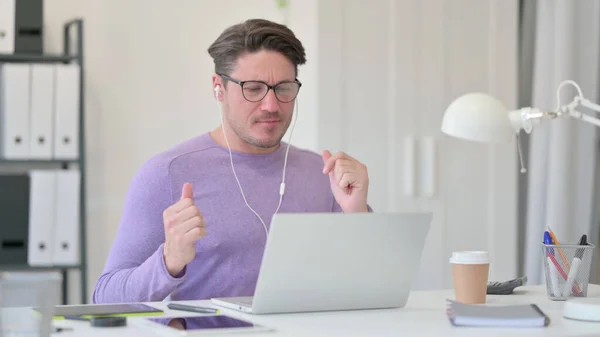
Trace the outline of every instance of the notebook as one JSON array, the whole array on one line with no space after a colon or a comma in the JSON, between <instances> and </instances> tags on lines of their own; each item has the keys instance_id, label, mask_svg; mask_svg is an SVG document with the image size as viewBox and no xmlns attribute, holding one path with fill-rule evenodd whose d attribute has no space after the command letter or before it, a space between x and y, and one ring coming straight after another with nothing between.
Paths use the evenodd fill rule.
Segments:
<instances>
[{"instance_id":1,"label":"notebook","mask_svg":"<svg viewBox=\"0 0 600 337\"><path fill-rule=\"evenodd\" d=\"M66 316L80 316L85 318L89 318L95 316L147 316L162 315L164 311L141 303L120 303L118 304L102 304L80 305L59 305L54 307L54 319L60 319ZM39 311L39 308L34 308L34 310Z\"/></svg>"},{"instance_id":2,"label":"notebook","mask_svg":"<svg viewBox=\"0 0 600 337\"><path fill-rule=\"evenodd\" d=\"M447 314L450 321L454 326L500 327L544 327L549 325L550 321L549 317L542 312L537 305L531 304L500 306L478 305L465 304L448 299Z\"/></svg>"}]
</instances>

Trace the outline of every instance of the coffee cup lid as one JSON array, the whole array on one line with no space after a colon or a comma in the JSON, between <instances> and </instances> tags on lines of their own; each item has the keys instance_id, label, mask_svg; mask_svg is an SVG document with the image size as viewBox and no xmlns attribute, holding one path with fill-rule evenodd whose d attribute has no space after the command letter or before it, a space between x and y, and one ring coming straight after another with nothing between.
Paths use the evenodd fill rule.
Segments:
<instances>
[{"instance_id":1,"label":"coffee cup lid","mask_svg":"<svg viewBox=\"0 0 600 337\"><path fill-rule=\"evenodd\" d=\"M457 264L485 264L489 263L489 253L486 251L461 251L457 252L453 252L452 256L450 259L450 263Z\"/></svg>"}]
</instances>

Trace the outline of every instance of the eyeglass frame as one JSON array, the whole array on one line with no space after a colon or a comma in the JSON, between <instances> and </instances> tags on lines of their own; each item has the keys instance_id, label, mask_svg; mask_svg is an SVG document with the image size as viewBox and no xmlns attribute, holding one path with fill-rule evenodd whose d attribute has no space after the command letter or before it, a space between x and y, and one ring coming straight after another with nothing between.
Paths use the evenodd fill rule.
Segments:
<instances>
[{"instance_id":1,"label":"eyeglass frame","mask_svg":"<svg viewBox=\"0 0 600 337\"><path fill-rule=\"evenodd\" d=\"M216 74L220 76L224 79L230 81L239 85L242 91L242 95L247 101L255 103L262 101L266 96L270 90L272 90L277 100L282 103L288 103L294 101L299 93L302 84L297 78L292 81L283 81L278 83L274 85L270 85L265 82L257 80L249 80L243 81L237 80L225 74L218 73ZM252 101L245 97L244 90L243 91L245 83L259 83L264 84L267 88L263 97L256 101ZM294 83L298 84L298 89L296 94L293 99L288 101L284 101L280 100L276 93L275 88L279 85L284 83Z\"/></svg>"}]
</instances>

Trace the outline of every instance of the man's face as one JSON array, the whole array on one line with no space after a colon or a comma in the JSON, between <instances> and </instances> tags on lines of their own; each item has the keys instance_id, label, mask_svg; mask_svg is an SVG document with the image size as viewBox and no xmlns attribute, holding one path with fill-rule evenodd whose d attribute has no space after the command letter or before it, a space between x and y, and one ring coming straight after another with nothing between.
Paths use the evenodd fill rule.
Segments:
<instances>
[{"instance_id":1,"label":"man's face","mask_svg":"<svg viewBox=\"0 0 600 337\"><path fill-rule=\"evenodd\" d=\"M252 102L247 99L254 100L258 99L263 95L258 94L258 98L252 98L258 91L261 85L256 83L248 83L244 85L244 92L240 85L228 80L223 97L223 110L226 126L235 133L240 140L255 147L264 148L271 148L277 146L288 128L292 118L294 101L284 103L277 99L273 90L269 90L264 98L257 102ZM295 67L287 58L277 52L263 50L258 52L245 54L239 57L232 73L227 75L233 79L239 81L261 81L273 86L282 82L295 81ZM287 89L283 88L278 94L282 97Z\"/></svg>"}]
</instances>

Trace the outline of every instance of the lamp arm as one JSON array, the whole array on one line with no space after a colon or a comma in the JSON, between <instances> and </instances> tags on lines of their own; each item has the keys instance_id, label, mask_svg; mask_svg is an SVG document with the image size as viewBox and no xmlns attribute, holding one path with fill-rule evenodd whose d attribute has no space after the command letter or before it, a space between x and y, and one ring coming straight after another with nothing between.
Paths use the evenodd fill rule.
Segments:
<instances>
[{"instance_id":1,"label":"lamp arm","mask_svg":"<svg viewBox=\"0 0 600 337\"><path fill-rule=\"evenodd\" d=\"M509 111L509 117L512 127L517 133L523 129L526 133L530 133L534 125L539 124L544 119L554 119L566 115L600 127L600 118L588 115L575 109L579 106L583 106L600 113L600 105L592 102L578 95L574 100L567 105L563 106L557 111L544 111L534 108L522 108L518 110Z\"/></svg>"},{"instance_id":2,"label":"lamp arm","mask_svg":"<svg viewBox=\"0 0 600 337\"><path fill-rule=\"evenodd\" d=\"M584 114L576 110L572 110L569 114L571 117L596 125L596 126L600 127L600 119Z\"/></svg>"},{"instance_id":3,"label":"lamp arm","mask_svg":"<svg viewBox=\"0 0 600 337\"><path fill-rule=\"evenodd\" d=\"M600 119L583 113L575 109L579 106L583 106L600 113L600 105L599 105L579 96L577 96L572 102L567 105L563 106L557 111L544 111L534 108L529 107L516 110L509 111L509 119L512 127L515 131L517 135L518 149L519 157L521 165L521 173L525 173L526 169L524 166L519 135L520 130L530 133L534 125L539 124L542 119L553 119L565 115L569 116L600 127Z\"/></svg>"},{"instance_id":4,"label":"lamp arm","mask_svg":"<svg viewBox=\"0 0 600 337\"><path fill-rule=\"evenodd\" d=\"M579 111L575 110L575 108L570 106L574 104L570 104L570 105L566 107L568 111L569 116L586 122L600 127L600 119L583 113ZM586 99L582 99L578 103L583 106L595 111L600 112L600 105L594 103Z\"/></svg>"}]
</instances>

